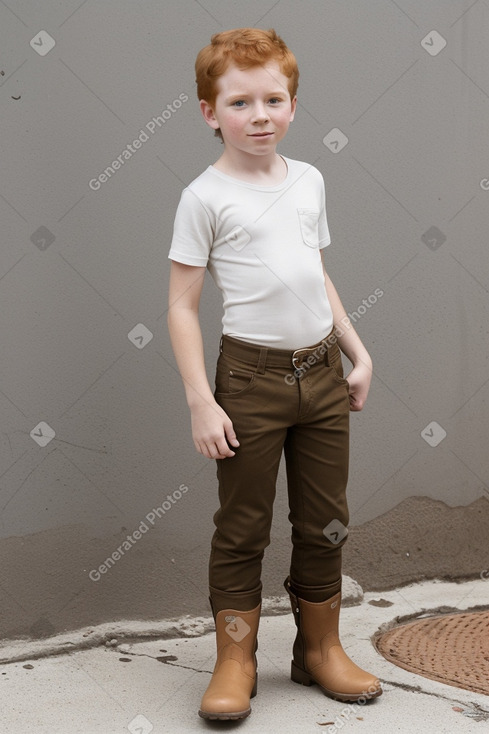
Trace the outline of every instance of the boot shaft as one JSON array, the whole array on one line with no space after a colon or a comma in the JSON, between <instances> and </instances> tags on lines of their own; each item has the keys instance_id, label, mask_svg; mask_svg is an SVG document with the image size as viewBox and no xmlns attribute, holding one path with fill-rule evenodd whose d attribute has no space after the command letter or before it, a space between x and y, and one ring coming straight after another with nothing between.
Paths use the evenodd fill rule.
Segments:
<instances>
[{"instance_id":1,"label":"boot shaft","mask_svg":"<svg viewBox=\"0 0 489 734\"><path fill-rule=\"evenodd\" d=\"M219 611L215 617L217 657L216 668L218 668L224 660L232 659L237 661L248 674L254 674L256 667L256 652L258 648L258 642L257 638L261 608L261 603L252 610L244 611L229 609Z\"/></svg>"}]
</instances>

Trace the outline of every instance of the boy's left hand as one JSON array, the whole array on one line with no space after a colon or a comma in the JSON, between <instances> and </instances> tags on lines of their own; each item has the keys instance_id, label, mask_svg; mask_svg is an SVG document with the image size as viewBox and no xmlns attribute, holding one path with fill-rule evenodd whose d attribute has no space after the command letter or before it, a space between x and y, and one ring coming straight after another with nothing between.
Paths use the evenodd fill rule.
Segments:
<instances>
[{"instance_id":1,"label":"boy's left hand","mask_svg":"<svg viewBox=\"0 0 489 734\"><path fill-rule=\"evenodd\" d=\"M365 404L369 390L372 376L372 368L368 365L363 363L359 363L353 367L346 378L349 384L349 389L350 411L361 411Z\"/></svg>"}]
</instances>

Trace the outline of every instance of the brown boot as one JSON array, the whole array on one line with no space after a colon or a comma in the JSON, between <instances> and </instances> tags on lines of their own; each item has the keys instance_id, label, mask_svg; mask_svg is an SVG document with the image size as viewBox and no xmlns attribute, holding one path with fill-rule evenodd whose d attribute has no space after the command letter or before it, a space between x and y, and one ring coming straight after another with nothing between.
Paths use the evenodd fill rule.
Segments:
<instances>
[{"instance_id":1,"label":"brown boot","mask_svg":"<svg viewBox=\"0 0 489 734\"><path fill-rule=\"evenodd\" d=\"M211 681L202 699L199 716L206 719L239 719L247 717L251 713L250 698L255 696L257 691L256 655L257 645L257 635L261 608L260 604L250 611L242 611L229 609L219 611L215 617L217 650L217 658Z\"/></svg>"},{"instance_id":2,"label":"brown boot","mask_svg":"<svg viewBox=\"0 0 489 734\"><path fill-rule=\"evenodd\" d=\"M339 615L341 603L341 591L326 601L318 603L309 602L296 596L291 589L289 576L284 585L290 597L292 610L298 631L293 648L293 660L291 666L291 680L308 686L316 683L328 697L341 701L356 701L363 698L369 699L382 695L382 685L375 676L361 669L348 657L341 645L338 634Z\"/></svg>"}]
</instances>

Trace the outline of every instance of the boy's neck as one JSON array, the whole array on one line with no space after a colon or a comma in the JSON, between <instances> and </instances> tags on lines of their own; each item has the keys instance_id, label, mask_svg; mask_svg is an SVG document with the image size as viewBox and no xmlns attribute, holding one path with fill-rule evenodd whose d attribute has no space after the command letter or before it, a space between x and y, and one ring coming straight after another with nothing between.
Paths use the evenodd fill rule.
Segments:
<instances>
[{"instance_id":1,"label":"boy's neck","mask_svg":"<svg viewBox=\"0 0 489 734\"><path fill-rule=\"evenodd\" d=\"M276 185L281 183L286 179L288 171L287 165L282 157L276 152L263 156L231 155L225 150L220 158L213 164L216 169L232 177L253 183L267 185Z\"/></svg>"}]
</instances>

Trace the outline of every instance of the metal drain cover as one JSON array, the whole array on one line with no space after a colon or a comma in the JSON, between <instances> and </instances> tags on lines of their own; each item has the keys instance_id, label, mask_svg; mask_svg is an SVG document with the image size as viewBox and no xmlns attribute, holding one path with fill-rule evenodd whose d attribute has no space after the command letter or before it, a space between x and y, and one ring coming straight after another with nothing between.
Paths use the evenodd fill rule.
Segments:
<instances>
[{"instance_id":1,"label":"metal drain cover","mask_svg":"<svg viewBox=\"0 0 489 734\"><path fill-rule=\"evenodd\" d=\"M470 613L460 613L426 618L396 627L378 636L374 641L374 645L384 658L404 669L443 683L483 694L489 695L489 611Z\"/></svg>"}]
</instances>

